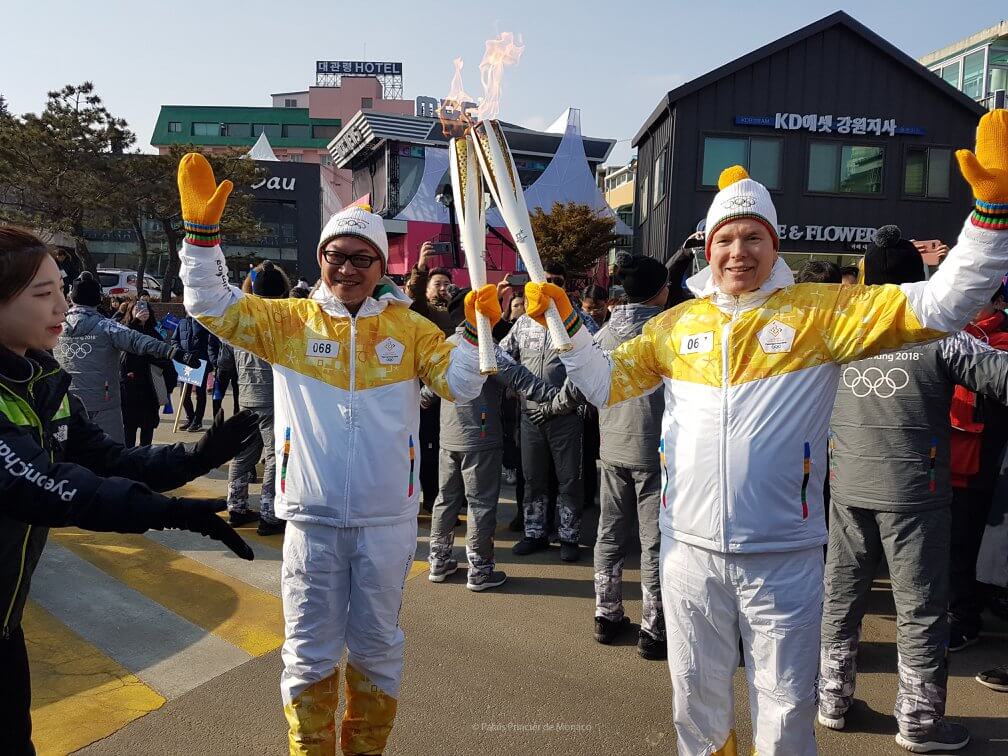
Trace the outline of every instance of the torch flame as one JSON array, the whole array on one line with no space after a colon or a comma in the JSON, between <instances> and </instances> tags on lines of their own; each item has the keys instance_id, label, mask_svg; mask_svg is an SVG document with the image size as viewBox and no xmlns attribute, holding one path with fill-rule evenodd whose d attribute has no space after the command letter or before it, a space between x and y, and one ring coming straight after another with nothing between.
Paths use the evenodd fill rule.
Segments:
<instances>
[{"instance_id":1,"label":"torch flame","mask_svg":"<svg viewBox=\"0 0 1008 756\"><path fill-rule=\"evenodd\" d=\"M463 58L457 58L453 61L455 69L449 94L444 99L437 113L445 138L459 137L478 120L495 119L499 113L503 68L518 63L524 49L520 38L515 42L515 35L505 31L497 37L486 41L484 55L479 66L480 77L484 92L477 105L465 91L462 80Z\"/></svg>"},{"instance_id":2,"label":"torch flame","mask_svg":"<svg viewBox=\"0 0 1008 756\"><path fill-rule=\"evenodd\" d=\"M473 122L467 111L473 106L472 98L465 92L462 80L463 58L455 58L453 62L455 69L449 94L445 97L437 111L438 116L445 138L460 137Z\"/></svg>"},{"instance_id":3,"label":"torch flame","mask_svg":"<svg viewBox=\"0 0 1008 756\"><path fill-rule=\"evenodd\" d=\"M518 64L524 49L520 37L516 44L514 35L510 32L503 32L497 38L486 40L484 56L479 66L481 82L484 90L484 96L480 99L477 115L479 120L495 119L499 113L503 67Z\"/></svg>"}]
</instances>

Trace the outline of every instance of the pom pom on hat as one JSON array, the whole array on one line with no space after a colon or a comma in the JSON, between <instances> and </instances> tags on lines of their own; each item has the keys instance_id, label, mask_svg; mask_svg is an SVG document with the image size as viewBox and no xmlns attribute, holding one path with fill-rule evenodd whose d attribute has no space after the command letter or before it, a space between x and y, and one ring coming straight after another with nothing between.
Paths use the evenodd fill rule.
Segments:
<instances>
[{"instance_id":1,"label":"pom pom on hat","mask_svg":"<svg viewBox=\"0 0 1008 756\"><path fill-rule=\"evenodd\" d=\"M895 246L901 239L901 232L898 226L890 224L881 227L875 232L874 239L874 244L880 248Z\"/></svg>"},{"instance_id":2,"label":"pom pom on hat","mask_svg":"<svg viewBox=\"0 0 1008 756\"><path fill-rule=\"evenodd\" d=\"M718 189L722 190L729 186L742 180L750 178L746 170L741 165L733 165L723 170L720 175L718 181Z\"/></svg>"},{"instance_id":3,"label":"pom pom on hat","mask_svg":"<svg viewBox=\"0 0 1008 756\"><path fill-rule=\"evenodd\" d=\"M874 242L870 245L863 258L863 283L868 284L900 284L925 280L924 262L919 250L909 240L903 239L900 229L894 225L884 225L876 231Z\"/></svg>"}]
</instances>

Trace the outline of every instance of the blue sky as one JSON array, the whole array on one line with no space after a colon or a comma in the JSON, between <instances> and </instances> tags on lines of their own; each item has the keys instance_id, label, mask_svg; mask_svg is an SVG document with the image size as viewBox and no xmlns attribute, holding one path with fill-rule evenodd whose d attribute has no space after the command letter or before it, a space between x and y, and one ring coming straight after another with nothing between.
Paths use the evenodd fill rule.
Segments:
<instances>
[{"instance_id":1,"label":"blue sky","mask_svg":"<svg viewBox=\"0 0 1008 756\"><path fill-rule=\"evenodd\" d=\"M128 120L146 150L160 104L269 105L269 93L302 89L313 83L315 59L362 59L403 61L406 97L447 94L456 55L466 59L466 88L473 94L480 92L477 67L485 39L505 30L521 34L526 46L520 65L506 72L500 118L533 127L545 127L567 106L581 107L584 133L621 140L609 162L625 162L630 153L629 141L666 90L839 9L834 5L790 0L675 2L619 2L530 0L414 2L398 0L351 2L304 0L221 0L154 2L17 0L3 7L4 42L0 47L0 90L15 112L38 111L48 91L69 82L93 80L110 110ZM915 58L1008 18L1005 1L979 0L967 3L858 0L841 8Z\"/></svg>"}]
</instances>

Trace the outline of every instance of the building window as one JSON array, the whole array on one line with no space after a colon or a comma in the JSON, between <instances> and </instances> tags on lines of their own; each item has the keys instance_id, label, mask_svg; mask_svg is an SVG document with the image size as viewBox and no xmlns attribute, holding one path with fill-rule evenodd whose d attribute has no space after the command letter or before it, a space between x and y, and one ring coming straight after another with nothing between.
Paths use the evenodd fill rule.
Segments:
<instances>
[{"instance_id":1,"label":"building window","mask_svg":"<svg viewBox=\"0 0 1008 756\"><path fill-rule=\"evenodd\" d=\"M884 159L884 147L844 144L837 142L811 142L810 149L807 189L811 192L865 194L877 194L882 192L882 174Z\"/></svg>"},{"instance_id":2,"label":"building window","mask_svg":"<svg viewBox=\"0 0 1008 756\"><path fill-rule=\"evenodd\" d=\"M296 98L285 98L284 103L284 108L298 108L298 102Z\"/></svg>"},{"instance_id":3,"label":"building window","mask_svg":"<svg viewBox=\"0 0 1008 756\"><path fill-rule=\"evenodd\" d=\"M299 153L289 153L286 159L290 162L294 162L299 163L303 162L303 155Z\"/></svg>"},{"instance_id":4,"label":"building window","mask_svg":"<svg viewBox=\"0 0 1008 756\"><path fill-rule=\"evenodd\" d=\"M753 137L705 137L701 183L705 186L716 186L721 172L732 165L742 165L753 179L760 182L769 189L779 189L781 180L782 142L781 138Z\"/></svg>"},{"instance_id":5,"label":"building window","mask_svg":"<svg viewBox=\"0 0 1008 756\"><path fill-rule=\"evenodd\" d=\"M320 164L323 166L331 166L333 163L332 157L327 153L321 153L320 156Z\"/></svg>"},{"instance_id":6,"label":"building window","mask_svg":"<svg viewBox=\"0 0 1008 756\"><path fill-rule=\"evenodd\" d=\"M903 192L909 196L936 198L948 198L949 189L951 158L951 150L946 148L915 147L908 148L904 169Z\"/></svg>"},{"instance_id":7,"label":"building window","mask_svg":"<svg viewBox=\"0 0 1008 756\"><path fill-rule=\"evenodd\" d=\"M216 122L194 122L192 125L192 136L220 136L221 132L221 124Z\"/></svg>"},{"instance_id":8,"label":"building window","mask_svg":"<svg viewBox=\"0 0 1008 756\"><path fill-rule=\"evenodd\" d=\"M649 202L649 191L650 177L645 175L640 184L640 200L638 204L640 211L639 223L642 224L647 220L650 203Z\"/></svg>"},{"instance_id":9,"label":"building window","mask_svg":"<svg viewBox=\"0 0 1008 756\"><path fill-rule=\"evenodd\" d=\"M340 126L334 125L313 125L311 128L312 138L319 139L331 140L336 137L340 130Z\"/></svg>"},{"instance_id":10,"label":"building window","mask_svg":"<svg viewBox=\"0 0 1008 756\"><path fill-rule=\"evenodd\" d=\"M282 136L281 124L252 124L252 136L257 137L265 132L268 139L276 139Z\"/></svg>"},{"instance_id":11,"label":"building window","mask_svg":"<svg viewBox=\"0 0 1008 756\"><path fill-rule=\"evenodd\" d=\"M373 108L373 98L369 97L361 97L361 109L368 109Z\"/></svg>"},{"instance_id":12,"label":"building window","mask_svg":"<svg viewBox=\"0 0 1008 756\"><path fill-rule=\"evenodd\" d=\"M284 124L282 129L283 137L287 138L302 139L308 139L310 132L308 124Z\"/></svg>"},{"instance_id":13,"label":"building window","mask_svg":"<svg viewBox=\"0 0 1008 756\"><path fill-rule=\"evenodd\" d=\"M957 89L960 87L960 76L961 62L958 60L953 63L943 66L941 70L941 75L944 80Z\"/></svg>"},{"instance_id":14,"label":"building window","mask_svg":"<svg viewBox=\"0 0 1008 756\"><path fill-rule=\"evenodd\" d=\"M246 123L224 123L223 136L234 137L248 138L250 134L250 124Z\"/></svg>"},{"instance_id":15,"label":"building window","mask_svg":"<svg viewBox=\"0 0 1008 756\"><path fill-rule=\"evenodd\" d=\"M181 122L174 121L170 121L168 124L168 133L181 133L182 129L181 126Z\"/></svg>"},{"instance_id":16,"label":"building window","mask_svg":"<svg viewBox=\"0 0 1008 756\"><path fill-rule=\"evenodd\" d=\"M983 97L985 70L984 66L985 56L985 51L982 49L965 56L963 60L963 74L962 91L973 99L979 99Z\"/></svg>"},{"instance_id":17,"label":"building window","mask_svg":"<svg viewBox=\"0 0 1008 756\"><path fill-rule=\"evenodd\" d=\"M663 149L654 163L654 189L653 203L656 207L663 198L665 194L665 170L666 150Z\"/></svg>"}]
</instances>

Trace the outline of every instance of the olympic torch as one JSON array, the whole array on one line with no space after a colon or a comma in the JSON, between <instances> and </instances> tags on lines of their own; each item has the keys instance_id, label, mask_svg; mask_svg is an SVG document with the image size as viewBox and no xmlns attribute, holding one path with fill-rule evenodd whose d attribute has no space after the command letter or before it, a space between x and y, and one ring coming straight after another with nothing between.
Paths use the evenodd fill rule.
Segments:
<instances>
[{"instance_id":1,"label":"olympic torch","mask_svg":"<svg viewBox=\"0 0 1008 756\"><path fill-rule=\"evenodd\" d=\"M512 236L531 279L539 283L545 282L546 276L532 232L528 209L511 152L498 121L494 120L482 120L471 128L472 140L480 167L491 194ZM570 351L572 345L563 322L555 305L551 303L546 313L546 320L553 347L559 351Z\"/></svg>"},{"instance_id":2,"label":"olympic torch","mask_svg":"<svg viewBox=\"0 0 1008 756\"><path fill-rule=\"evenodd\" d=\"M449 144L450 174L456 208L456 216L473 292L486 284L485 238L486 228L482 178L473 146L473 140L468 131L464 136L451 139ZM485 375L498 373L491 323L488 318L477 310L476 317L480 372Z\"/></svg>"}]
</instances>

